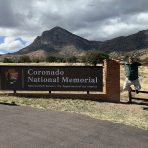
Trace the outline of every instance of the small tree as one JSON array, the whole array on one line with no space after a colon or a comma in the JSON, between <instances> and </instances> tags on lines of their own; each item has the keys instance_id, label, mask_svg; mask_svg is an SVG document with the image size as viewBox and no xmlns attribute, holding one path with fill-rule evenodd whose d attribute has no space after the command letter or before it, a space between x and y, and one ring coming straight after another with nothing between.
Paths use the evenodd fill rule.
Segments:
<instances>
[{"instance_id":1,"label":"small tree","mask_svg":"<svg viewBox=\"0 0 148 148\"><path fill-rule=\"evenodd\" d=\"M70 63L76 63L77 61L77 57L73 56L68 58L67 57L67 62Z\"/></svg>"},{"instance_id":2,"label":"small tree","mask_svg":"<svg viewBox=\"0 0 148 148\"><path fill-rule=\"evenodd\" d=\"M66 61L66 59L62 57L57 57L56 63L57 62L58 63L62 63L60 62L65 63Z\"/></svg>"},{"instance_id":3,"label":"small tree","mask_svg":"<svg viewBox=\"0 0 148 148\"><path fill-rule=\"evenodd\" d=\"M85 60L86 62L87 63L92 65L95 66L99 63L103 62L104 59L108 59L109 57L110 56L104 53L101 53L101 52L94 50L90 50L92 51L88 51L86 54Z\"/></svg>"},{"instance_id":4,"label":"small tree","mask_svg":"<svg viewBox=\"0 0 148 148\"><path fill-rule=\"evenodd\" d=\"M82 63L87 63L86 60L86 54L84 57L84 55L80 57L79 58L79 62Z\"/></svg>"},{"instance_id":5,"label":"small tree","mask_svg":"<svg viewBox=\"0 0 148 148\"><path fill-rule=\"evenodd\" d=\"M18 63L30 63L31 61L30 57L26 55L22 55L24 56L20 56L18 60Z\"/></svg>"},{"instance_id":6,"label":"small tree","mask_svg":"<svg viewBox=\"0 0 148 148\"><path fill-rule=\"evenodd\" d=\"M3 63L14 63L14 60L11 58L4 58L3 61Z\"/></svg>"},{"instance_id":7,"label":"small tree","mask_svg":"<svg viewBox=\"0 0 148 148\"><path fill-rule=\"evenodd\" d=\"M57 62L57 58L54 56L49 56L46 58L46 62L52 62L50 63L54 62Z\"/></svg>"},{"instance_id":8,"label":"small tree","mask_svg":"<svg viewBox=\"0 0 148 148\"><path fill-rule=\"evenodd\" d=\"M37 63L41 62L40 61L40 59L38 58L34 58L33 57L32 62Z\"/></svg>"}]
</instances>

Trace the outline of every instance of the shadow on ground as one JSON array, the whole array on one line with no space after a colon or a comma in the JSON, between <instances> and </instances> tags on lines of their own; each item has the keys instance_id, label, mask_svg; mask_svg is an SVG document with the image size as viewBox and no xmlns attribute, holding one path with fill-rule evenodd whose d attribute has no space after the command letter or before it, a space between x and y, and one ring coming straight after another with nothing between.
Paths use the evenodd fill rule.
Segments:
<instances>
[{"instance_id":1,"label":"shadow on ground","mask_svg":"<svg viewBox=\"0 0 148 148\"><path fill-rule=\"evenodd\" d=\"M148 111L148 107L143 107L143 111L144 110Z\"/></svg>"},{"instance_id":2,"label":"shadow on ground","mask_svg":"<svg viewBox=\"0 0 148 148\"><path fill-rule=\"evenodd\" d=\"M18 105L14 102L8 103L4 102L0 102L0 105L4 105L11 106L20 106Z\"/></svg>"}]
</instances>

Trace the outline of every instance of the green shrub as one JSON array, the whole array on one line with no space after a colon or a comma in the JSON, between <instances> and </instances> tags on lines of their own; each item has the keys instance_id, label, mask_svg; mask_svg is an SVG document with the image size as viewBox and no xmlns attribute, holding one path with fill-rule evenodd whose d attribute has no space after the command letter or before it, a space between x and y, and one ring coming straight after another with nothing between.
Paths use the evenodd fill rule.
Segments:
<instances>
[{"instance_id":1,"label":"green shrub","mask_svg":"<svg viewBox=\"0 0 148 148\"><path fill-rule=\"evenodd\" d=\"M24 56L20 56L18 60L18 63L30 63L31 61L30 57L26 55L22 55Z\"/></svg>"},{"instance_id":2,"label":"green shrub","mask_svg":"<svg viewBox=\"0 0 148 148\"><path fill-rule=\"evenodd\" d=\"M73 56L68 58L65 60L69 63L76 63L77 61L77 57Z\"/></svg>"},{"instance_id":3,"label":"green shrub","mask_svg":"<svg viewBox=\"0 0 148 148\"><path fill-rule=\"evenodd\" d=\"M42 61L38 58L34 58L33 57L32 62L37 63L41 62Z\"/></svg>"},{"instance_id":4,"label":"green shrub","mask_svg":"<svg viewBox=\"0 0 148 148\"><path fill-rule=\"evenodd\" d=\"M86 54L85 59L82 60L85 60L85 63L95 66L100 63L102 63L104 59L108 59L109 57L109 55L105 53L100 52L95 50L90 50L92 51L88 51Z\"/></svg>"},{"instance_id":5,"label":"green shrub","mask_svg":"<svg viewBox=\"0 0 148 148\"><path fill-rule=\"evenodd\" d=\"M51 62L49 63L57 62L57 58L54 56L49 56L46 58L46 62Z\"/></svg>"},{"instance_id":6,"label":"green shrub","mask_svg":"<svg viewBox=\"0 0 148 148\"><path fill-rule=\"evenodd\" d=\"M4 58L3 61L3 63L14 63L15 62L14 59L10 58Z\"/></svg>"}]
</instances>

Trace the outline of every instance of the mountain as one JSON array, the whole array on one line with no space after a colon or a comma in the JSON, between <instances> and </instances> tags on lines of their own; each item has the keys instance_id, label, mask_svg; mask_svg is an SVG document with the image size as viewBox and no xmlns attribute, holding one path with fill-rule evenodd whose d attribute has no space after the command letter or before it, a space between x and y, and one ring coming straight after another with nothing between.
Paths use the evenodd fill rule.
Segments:
<instances>
[{"instance_id":1,"label":"mountain","mask_svg":"<svg viewBox=\"0 0 148 148\"><path fill-rule=\"evenodd\" d=\"M105 41L101 44L99 46L100 49L106 51L122 51L127 52L135 50L143 49L148 48L148 30L145 30L141 31L137 33L127 36L123 36L112 39L111 40Z\"/></svg>"},{"instance_id":2,"label":"mountain","mask_svg":"<svg viewBox=\"0 0 148 148\"><path fill-rule=\"evenodd\" d=\"M44 31L41 36L38 36L33 42L33 43L26 47L22 49L15 53L18 54L26 54L33 51L42 50L49 52L59 52L65 49L65 48L68 49L69 47L74 49L77 50L87 50L91 49L91 46L90 41L89 41L71 33L68 31L60 27L54 27L54 28L48 31Z\"/></svg>"},{"instance_id":3,"label":"mountain","mask_svg":"<svg viewBox=\"0 0 148 148\"><path fill-rule=\"evenodd\" d=\"M148 30L144 30L134 34L127 36L122 36L109 40L101 42L102 41L90 41L74 34L60 27L55 27L50 30L46 31L43 32L41 36L39 36L28 46L22 49L17 52L13 53L13 55L20 55L25 54L35 56L33 55L38 55L42 54L42 56L51 55L71 56L75 55L75 56L79 55L88 50L95 49L101 51L110 53L115 51L116 52L125 52L136 51L142 49L147 49L148 47Z\"/></svg>"},{"instance_id":4,"label":"mountain","mask_svg":"<svg viewBox=\"0 0 148 148\"><path fill-rule=\"evenodd\" d=\"M1 60L6 57L14 58L22 55L26 55L31 57L34 58L43 58L49 55L52 56L66 56L64 57L79 56L84 55L86 50L87 51L93 49L95 49L104 52L110 53L111 56L117 56L125 54L135 54L136 56L140 56L144 59L148 59L148 30L144 30L134 34L127 36L122 36L109 40L101 42L102 41L90 41L74 34L60 27L55 27L50 30L46 31L43 32L42 35L37 37L31 44L24 48L14 53L10 54L0 55L0 60Z\"/></svg>"}]
</instances>

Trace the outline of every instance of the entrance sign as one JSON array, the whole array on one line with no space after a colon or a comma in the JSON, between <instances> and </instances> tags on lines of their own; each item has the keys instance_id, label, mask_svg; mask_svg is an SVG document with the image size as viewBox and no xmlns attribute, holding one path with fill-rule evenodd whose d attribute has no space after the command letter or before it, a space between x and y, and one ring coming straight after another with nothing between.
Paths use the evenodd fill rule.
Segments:
<instances>
[{"instance_id":1,"label":"entrance sign","mask_svg":"<svg viewBox=\"0 0 148 148\"><path fill-rule=\"evenodd\" d=\"M0 86L1 90L29 90L48 91L103 91L103 67L101 66L95 66L97 67L91 66L1 66L0 69L0 79L1 77Z\"/></svg>"}]
</instances>

